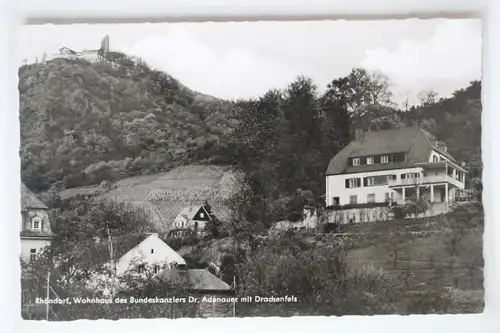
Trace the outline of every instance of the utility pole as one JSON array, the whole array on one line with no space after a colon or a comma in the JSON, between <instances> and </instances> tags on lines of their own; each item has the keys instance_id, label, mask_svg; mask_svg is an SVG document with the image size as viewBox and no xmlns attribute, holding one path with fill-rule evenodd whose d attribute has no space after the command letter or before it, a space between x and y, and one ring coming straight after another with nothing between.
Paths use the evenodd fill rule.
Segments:
<instances>
[{"instance_id":1,"label":"utility pole","mask_svg":"<svg viewBox=\"0 0 500 333\"><path fill-rule=\"evenodd\" d=\"M233 279L232 288L233 286L235 293L234 291L234 296L236 296L236 277L234 274ZM236 302L233 302L233 317L235 317L235 306Z\"/></svg>"},{"instance_id":2,"label":"utility pole","mask_svg":"<svg viewBox=\"0 0 500 333\"><path fill-rule=\"evenodd\" d=\"M49 306L50 292L50 271L49 271L47 276L47 280L46 301L46 319L48 322L49 318L49 312L50 304Z\"/></svg>"}]
</instances>

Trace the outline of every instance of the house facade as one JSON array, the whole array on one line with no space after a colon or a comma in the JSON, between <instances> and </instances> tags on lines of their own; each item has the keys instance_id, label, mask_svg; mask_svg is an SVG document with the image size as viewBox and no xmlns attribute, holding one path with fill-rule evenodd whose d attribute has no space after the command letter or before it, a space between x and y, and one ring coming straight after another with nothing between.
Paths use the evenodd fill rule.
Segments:
<instances>
[{"instance_id":1,"label":"house facade","mask_svg":"<svg viewBox=\"0 0 500 333\"><path fill-rule=\"evenodd\" d=\"M24 261L34 260L46 247L50 245L53 235L51 229L47 206L41 202L33 192L21 182L21 214L22 216L20 229L21 247L21 259Z\"/></svg>"},{"instance_id":2,"label":"house facade","mask_svg":"<svg viewBox=\"0 0 500 333\"><path fill-rule=\"evenodd\" d=\"M114 242L115 244L114 255L116 259L115 265L116 269L116 274L119 276L124 274L128 271L133 270L139 273L149 269L155 274L166 268L177 266L186 266L185 260L155 233L151 234L139 235L131 235L122 237Z\"/></svg>"},{"instance_id":3,"label":"house facade","mask_svg":"<svg viewBox=\"0 0 500 333\"><path fill-rule=\"evenodd\" d=\"M112 240L106 239L102 240L98 238L95 239L96 245L93 249L89 249L89 256L93 261L91 265L96 268L96 272L88 282L86 287L102 292L103 296L109 296L114 295L127 285L122 285L121 278L126 277L131 277L139 279L147 279L155 277L163 270L178 267L186 267L186 261L175 251L162 240L155 232L151 234L133 234L112 238ZM106 268L103 272L98 268Z\"/></svg>"},{"instance_id":4,"label":"house facade","mask_svg":"<svg viewBox=\"0 0 500 333\"><path fill-rule=\"evenodd\" d=\"M423 198L431 205L426 214L434 215L448 211L450 205L465 187L466 170L449 154L445 145L437 141L431 134L420 128L403 128L371 132L356 131L355 138L331 160L326 173L326 206L334 210L333 219L340 223L382 220L390 217L387 207L402 205Z\"/></svg>"},{"instance_id":5,"label":"house facade","mask_svg":"<svg viewBox=\"0 0 500 333\"><path fill-rule=\"evenodd\" d=\"M198 234L202 233L206 225L213 217L210 213L206 206L202 205L189 205L191 206L184 207L176 217L173 224L173 228L170 234L175 237L184 235L187 231L193 231Z\"/></svg>"}]
</instances>

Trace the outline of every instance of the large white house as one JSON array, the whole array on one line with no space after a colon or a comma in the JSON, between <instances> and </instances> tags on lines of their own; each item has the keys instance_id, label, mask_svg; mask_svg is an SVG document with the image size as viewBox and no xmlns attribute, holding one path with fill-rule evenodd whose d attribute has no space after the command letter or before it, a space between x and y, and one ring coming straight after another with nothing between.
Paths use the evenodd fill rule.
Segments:
<instances>
[{"instance_id":1,"label":"large white house","mask_svg":"<svg viewBox=\"0 0 500 333\"><path fill-rule=\"evenodd\" d=\"M406 128L366 132L356 129L355 138L330 161L326 174L326 206L345 212L335 222L352 222L369 221L388 218L383 209L392 205L402 205L415 198L426 198L432 208L427 214L439 214L447 211L452 201L464 187L466 171L448 152L445 145L437 141L433 135L420 128Z\"/></svg>"}]
</instances>

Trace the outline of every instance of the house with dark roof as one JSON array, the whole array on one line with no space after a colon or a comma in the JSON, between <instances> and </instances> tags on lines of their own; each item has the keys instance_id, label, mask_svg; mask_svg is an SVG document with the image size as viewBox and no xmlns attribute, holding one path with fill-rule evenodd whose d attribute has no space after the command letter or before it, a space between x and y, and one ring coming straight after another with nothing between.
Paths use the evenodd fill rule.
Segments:
<instances>
[{"instance_id":1,"label":"house with dark roof","mask_svg":"<svg viewBox=\"0 0 500 333\"><path fill-rule=\"evenodd\" d=\"M326 172L326 206L335 208L343 213L336 215L337 222L356 222L386 219L388 215L383 212L383 208L392 205L403 205L416 198L424 198L431 204L430 214L442 213L447 211L451 203L465 187L465 179L467 172L449 153L446 146L425 130L415 127L366 132L356 130L354 139L336 155L331 160Z\"/></svg>"},{"instance_id":2,"label":"house with dark roof","mask_svg":"<svg viewBox=\"0 0 500 333\"><path fill-rule=\"evenodd\" d=\"M48 212L48 207L43 203L39 199L25 184L21 183L21 216L22 216L20 229L21 247L21 259L25 261L32 260L43 251L43 249L50 245L53 235L50 224Z\"/></svg>"},{"instance_id":3,"label":"house with dark roof","mask_svg":"<svg viewBox=\"0 0 500 333\"><path fill-rule=\"evenodd\" d=\"M173 228L170 232L171 235L175 236L184 234L187 231L193 231L198 234L202 233L205 227L206 223L210 221L213 217L211 213L208 205L190 205L182 208L182 209L175 218Z\"/></svg>"}]
</instances>

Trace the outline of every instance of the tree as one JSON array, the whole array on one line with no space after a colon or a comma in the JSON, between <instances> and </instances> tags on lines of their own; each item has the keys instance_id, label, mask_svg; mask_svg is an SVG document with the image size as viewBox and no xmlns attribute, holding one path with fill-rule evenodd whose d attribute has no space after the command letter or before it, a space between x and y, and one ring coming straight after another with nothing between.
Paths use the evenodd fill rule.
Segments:
<instances>
[{"instance_id":1,"label":"tree","mask_svg":"<svg viewBox=\"0 0 500 333\"><path fill-rule=\"evenodd\" d=\"M421 106L426 107L431 107L435 102L436 104L436 97L438 96L437 92L436 92L432 90L423 90L425 91L421 91L418 95L418 98L420 102Z\"/></svg>"}]
</instances>

